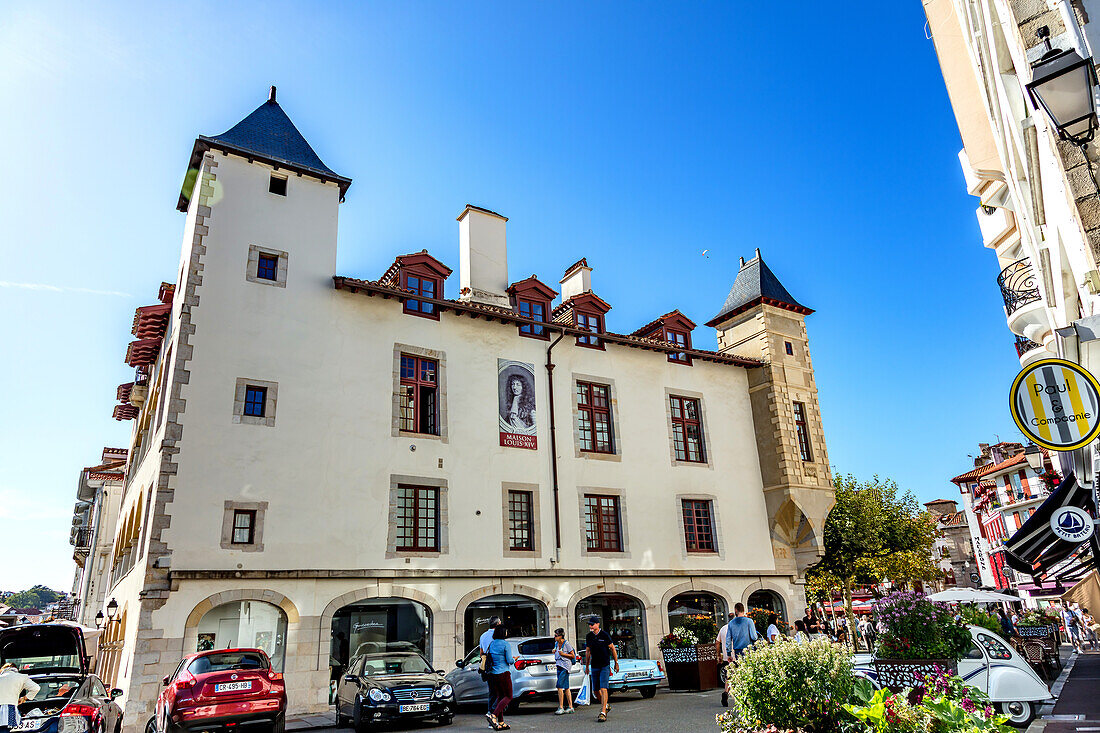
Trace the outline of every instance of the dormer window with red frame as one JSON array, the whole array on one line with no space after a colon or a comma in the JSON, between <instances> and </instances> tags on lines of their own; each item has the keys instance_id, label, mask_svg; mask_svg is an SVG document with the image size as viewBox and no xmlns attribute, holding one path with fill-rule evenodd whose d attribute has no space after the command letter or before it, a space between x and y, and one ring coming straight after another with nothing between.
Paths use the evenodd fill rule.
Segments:
<instances>
[{"instance_id":1,"label":"dormer window with red frame","mask_svg":"<svg viewBox=\"0 0 1100 733\"><path fill-rule=\"evenodd\" d=\"M550 304L558 294L533 275L510 286L507 291L512 300L513 307L521 317L543 322L549 322L551 309ZM520 324L519 331L521 336L546 340L550 339L548 330L544 327L533 324Z\"/></svg>"},{"instance_id":2,"label":"dormer window with red frame","mask_svg":"<svg viewBox=\"0 0 1100 733\"><path fill-rule=\"evenodd\" d=\"M692 348L691 339L691 333L696 324L677 310L664 315L635 331L632 335L661 340L679 347L682 351L669 352L666 359L670 362L691 366L692 360L687 352Z\"/></svg>"},{"instance_id":3,"label":"dormer window with red frame","mask_svg":"<svg viewBox=\"0 0 1100 733\"><path fill-rule=\"evenodd\" d=\"M577 335L577 345L600 350L604 349L604 340L597 335L605 332L604 321L605 314L611 309L610 305L591 292L586 292L571 298L557 307L554 314L554 321L569 323L568 310L572 313L572 325L594 335Z\"/></svg>"},{"instance_id":4,"label":"dormer window with red frame","mask_svg":"<svg viewBox=\"0 0 1100 733\"><path fill-rule=\"evenodd\" d=\"M410 291L410 296L404 300L403 312L414 315L439 320L439 307L436 303L426 302L420 298L437 300L442 299L444 282L452 270L429 254L423 249L421 253L399 256L379 281L383 284L399 287L403 290Z\"/></svg>"}]
</instances>

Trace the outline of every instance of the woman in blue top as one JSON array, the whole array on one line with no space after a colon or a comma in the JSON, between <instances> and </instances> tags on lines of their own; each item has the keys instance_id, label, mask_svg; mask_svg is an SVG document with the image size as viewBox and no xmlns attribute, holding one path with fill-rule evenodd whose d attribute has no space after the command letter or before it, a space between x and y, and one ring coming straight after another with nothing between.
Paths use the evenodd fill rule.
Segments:
<instances>
[{"instance_id":1,"label":"woman in blue top","mask_svg":"<svg viewBox=\"0 0 1100 733\"><path fill-rule=\"evenodd\" d=\"M512 699L512 689L511 668L514 663L509 643L505 641L506 631L503 624L494 629L493 638L488 647L487 653L489 658L487 663L488 681L493 698L497 701L494 709L489 715L490 726L495 730L506 730L511 728L504 720L504 713Z\"/></svg>"}]
</instances>

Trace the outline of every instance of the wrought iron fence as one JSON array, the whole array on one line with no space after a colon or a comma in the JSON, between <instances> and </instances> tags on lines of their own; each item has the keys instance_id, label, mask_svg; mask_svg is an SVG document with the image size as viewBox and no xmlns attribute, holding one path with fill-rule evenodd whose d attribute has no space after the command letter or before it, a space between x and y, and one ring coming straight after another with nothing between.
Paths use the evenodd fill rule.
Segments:
<instances>
[{"instance_id":1,"label":"wrought iron fence","mask_svg":"<svg viewBox=\"0 0 1100 733\"><path fill-rule=\"evenodd\" d=\"M71 544L78 549L88 549L91 547L92 535L92 530L89 526L74 530L71 537Z\"/></svg>"},{"instance_id":2,"label":"wrought iron fence","mask_svg":"<svg viewBox=\"0 0 1100 733\"><path fill-rule=\"evenodd\" d=\"M1041 344L1035 342L1022 336L1017 335L1015 339L1015 345L1018 356L1022 357L1024 354L1041 347Z\"/></svg>"},{"instance_id":3,"label":"wrought iron fence","mask_svg":"<svg viewBox=\"0 0 1100 733\"><path fill-rule=\"evenodd\" d=\"M1010 315L1021 307L1041 299L1040 292L1037 286L1034 271L1030 262L1026 257L1011 264L1002 270L997 279L1005 305L1007 314Z\"/></svg>"}]
</instances>

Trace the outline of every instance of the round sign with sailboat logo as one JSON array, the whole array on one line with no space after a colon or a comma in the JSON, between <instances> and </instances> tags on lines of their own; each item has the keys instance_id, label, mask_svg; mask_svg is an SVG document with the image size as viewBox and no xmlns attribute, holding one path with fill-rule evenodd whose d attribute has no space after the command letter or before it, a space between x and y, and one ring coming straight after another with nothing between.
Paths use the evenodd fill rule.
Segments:
<instances>
[{"instance_id":1,"label":"round sign with sailboat logo","mask_svg":"<svg viewBox=\"0 0 1100 733\"><path fill-rule=\"evenodd\" d=\"M1021 371L1014 381L1010 393L1010 411L1019 429L1035 443L1052 450L1067 451L1087 445L1100 434L1100 384L1094 376L1079 365L1062 359L1044 359L1030 365Z\"/></svg>"}]
</instances>

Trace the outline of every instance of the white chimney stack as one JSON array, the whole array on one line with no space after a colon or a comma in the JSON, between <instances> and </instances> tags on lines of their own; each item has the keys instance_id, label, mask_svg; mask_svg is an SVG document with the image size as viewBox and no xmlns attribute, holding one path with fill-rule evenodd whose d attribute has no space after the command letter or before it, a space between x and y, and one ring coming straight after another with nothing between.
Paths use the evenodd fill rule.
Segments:
<instances>
[{"instance_id":1,"label":"white chimney stack","mask_svg":"<svg viewBox=\"0 0 1100 733\"><path fill-rule=\"evenodd\" d=\"M508 278L506 236L506 217L491 211L468 204L457 220L460 226L460 300L510 308L510 300L506 292L509 285Z\"/></svg>"},{"instance_id":2,"label":"white chimney stack","mask_svg":"<svg viewBox=\"0 0 1100 733\"><path fill-rule=\"evenodd\" d=\"M591 275L592 269L588 265L586 258L582 258L567 269L560 282L562 286L561 297L563 302L578 295L591 291Z\"/></svg>"}]
</instances>

